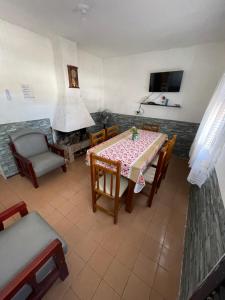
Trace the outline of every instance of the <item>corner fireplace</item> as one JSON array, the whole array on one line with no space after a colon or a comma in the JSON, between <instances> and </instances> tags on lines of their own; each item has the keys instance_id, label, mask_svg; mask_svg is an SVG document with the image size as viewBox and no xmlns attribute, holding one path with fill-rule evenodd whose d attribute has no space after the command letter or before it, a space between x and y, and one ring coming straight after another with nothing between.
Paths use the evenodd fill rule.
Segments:
<instances>
[{"instance_id":1,"label":"corner fireplace","mask_svg":"<svg viewBox=\"0 0 225 300\"><path fill-rule=\"evenodd\" d=\"M76 154L81 154L85 152L86 150L90 145L89 135L85 127L81 129L69 132L64 132L56 130L54 130L54 134L55 140L58 146L64 150L66 159L70 162L73 162Z\"/></svg>"}]
</instances>

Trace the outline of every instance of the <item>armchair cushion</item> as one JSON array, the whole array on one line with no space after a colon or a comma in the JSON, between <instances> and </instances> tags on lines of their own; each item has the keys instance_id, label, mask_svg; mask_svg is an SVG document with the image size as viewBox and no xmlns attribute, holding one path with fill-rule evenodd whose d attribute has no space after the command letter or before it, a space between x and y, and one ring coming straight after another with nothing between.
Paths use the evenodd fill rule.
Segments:
<instances>
[{"instance_id":1,"label":"armchair cushion","mask_svg":"<svg viewBox=\"0 0 225 300\"><path fill-rule=\"evenodd\" d=\"M55 169L64 165L65 163L65 159L62 157L54 153L48 151L31 157L28 159L32 162L33 168L37 177L39 177Z\"/></svg>"},{"instance_id":2,"label":"armchair cushion","mask_svg":"<svg viewBox=\"0 0 225 300\"><path fill-rule=\"evenodd\" d=\"M0 277L0 288L4 287L9 281L29 263L52 241L57 238L61 241L64 253L67 253L67 246L65 242L38 213L34 212L28 214L18 221L1 232L0 233L0 264L1 268ZM43 280L46 276L54 267L54 263L53 259L49 259L45 264L37 273L37 281L39 282ZM30 287L26 285L17 293L17 297L13 297L16 299L23 299L22 295L29 293Z\"/></svg>"},{"instance_id":3,"label":"armchair cushion","mask_svg":"<svg viewBox=\"0 0 225 300\"><path fill-rule=\"evenodd\" d=\"M16 149L17 153L26 158L28 158L35 155L43 153L48 151L48 146L45 139L45 135L40 131L27 128L24 128L10 135L10 137Z\"/></svg>"}]
</instances>

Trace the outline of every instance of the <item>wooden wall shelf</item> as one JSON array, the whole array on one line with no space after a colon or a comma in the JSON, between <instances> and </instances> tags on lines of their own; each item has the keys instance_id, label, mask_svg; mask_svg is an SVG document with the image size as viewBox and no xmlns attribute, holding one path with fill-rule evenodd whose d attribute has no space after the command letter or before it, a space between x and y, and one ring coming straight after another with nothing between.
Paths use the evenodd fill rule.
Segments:
<instances>
[{"instance_id":1,"label":"wooden wall shelf","mask_svg":"<svg viewBox=\"0 0 225 300\"><path fill-rule=\"evenodd\" d=\"M181 108L181 105L177 104L178 105L166 105L160 104L146 103L141 103L141 105L150 105L155 106L166 107Z\"/></svg>"}]
</instances>

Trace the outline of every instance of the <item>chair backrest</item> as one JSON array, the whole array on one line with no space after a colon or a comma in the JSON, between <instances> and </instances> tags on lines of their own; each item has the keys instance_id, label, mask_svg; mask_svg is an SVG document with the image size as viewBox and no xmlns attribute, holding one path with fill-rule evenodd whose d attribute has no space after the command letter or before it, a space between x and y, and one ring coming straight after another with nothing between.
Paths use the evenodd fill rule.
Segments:
<instances>
[{"instance_id":1,"label":"chair backrest","mask_svg":"<svg viewBox=\"0 0 225 300\"><path fill-rule=\"evenodd\" d=\"M121 164L119 161L115 161L98 156L92 153L91 156L91 169L92 189L93 191L100 195L104 195L111 198L117 198L119 197L120 185L120 180Z\"/></svg>"},{"instance_id":2,"label":"chair backrest","mask_svg":"<svg viewBox=\"0 0 225 300\"><path fill-rule=\"evenodd\" d=\"M115 126L112 126L108 128L106 128L106 139L109 139L117 135L118 135L119 131L119 126L117 125L113 125Z\"/></svg>"},{"instance_id":3,"label":"chair backrest","mask_svg":"<svg viewBox=\"0 0 225 300\"><path fill-rule=\"evenodd\" d=\"M95 133L91 133L90 135L91 143L91 147L93 147L105 141L106 138L105 129L103 129L100 131Z\"/></svg>"},{"instance_id":4,"label":"chair backrest","mask_svg":"<svg viewBox=\"0 0 225 300\"><path fill-rule=\"evenodd\" d=\"M168 148L168 144L166 144L162 149L159 154L159 157L158 162L156 168L155 176L154 177L153 184L156 188L158 186L162 178L162 173L165 166L166 159Z\"/></svg>"},{"instance_id":5,"label":"chair backrest","mask_svg":"<svg viewBox=\"0 0 225 300\"><path fill-rule=\"evenodd\" d=\"M171 158L172 154L176 141L177 135L173 135L172 140L171 138L168 142L168 146L167 153L165 161L165 167L167 168L168 165Z\"/></svg>"},{"instance_id":6,"label":"chair backrest","mask_svg":"<svg viewBox=\"0 0 225 300\"><path fill-rule=\"evenodd\" d=\"M19 130L14 133L10 134L10 139L15 148L16 152L22 156L26 158L40 154L48 151L48 147L45 134L39 130L34 130L29 128L26 128Z\"/></svg>"},{"instance_id":7,"label":"chair backrest","mask_svg":"<svg viewBox=\"0 0 225 300\"><path fill-rule=\"evenodd\" d=\"M143 124L142 129L145 130L156 132L159 132L160 130L160 126L156 124L149 124L145 123L147 124Z\"/></svg>"}]
</instances>

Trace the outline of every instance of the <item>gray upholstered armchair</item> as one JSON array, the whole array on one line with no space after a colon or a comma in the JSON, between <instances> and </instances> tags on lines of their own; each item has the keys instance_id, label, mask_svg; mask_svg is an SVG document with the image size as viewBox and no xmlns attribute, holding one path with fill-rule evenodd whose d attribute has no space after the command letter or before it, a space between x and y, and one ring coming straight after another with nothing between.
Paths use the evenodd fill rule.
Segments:
<instances>
[{"instance_id":1,"label":"gray upholstered armchair","mask_svg":"<svg viewBox=\"0 0 225 300\"><path fill-rule=\"evenodd\" d=\"M28 128L24 128L10 135L10 146L13 155L16 161L19 172L21 176L25 176L29 178L32 182L35 188L39 187L38 186L37 178L57 168L61 167L64 172L66 172L66 167L64 155L64 150L60 149L54 145L48 143L47 137L40 130L36 130Z\"/></svg>"},{"instance_id":2,"label":"gray upholstered armchair","mask_svg":"<svg viewBox=\"0 0 225 300\"><path fill-rule=\"evenodd\" d=\"M25 202L20 202L0 213L0 300L7 300L41 299L57 278L64 280L68 275L68 270L65 258L67 251L67 244L43 218L37 212L28 213ZM4 221L18 213L23 217L5 229L4 227Z\"/></svg>"}]
</instances>

